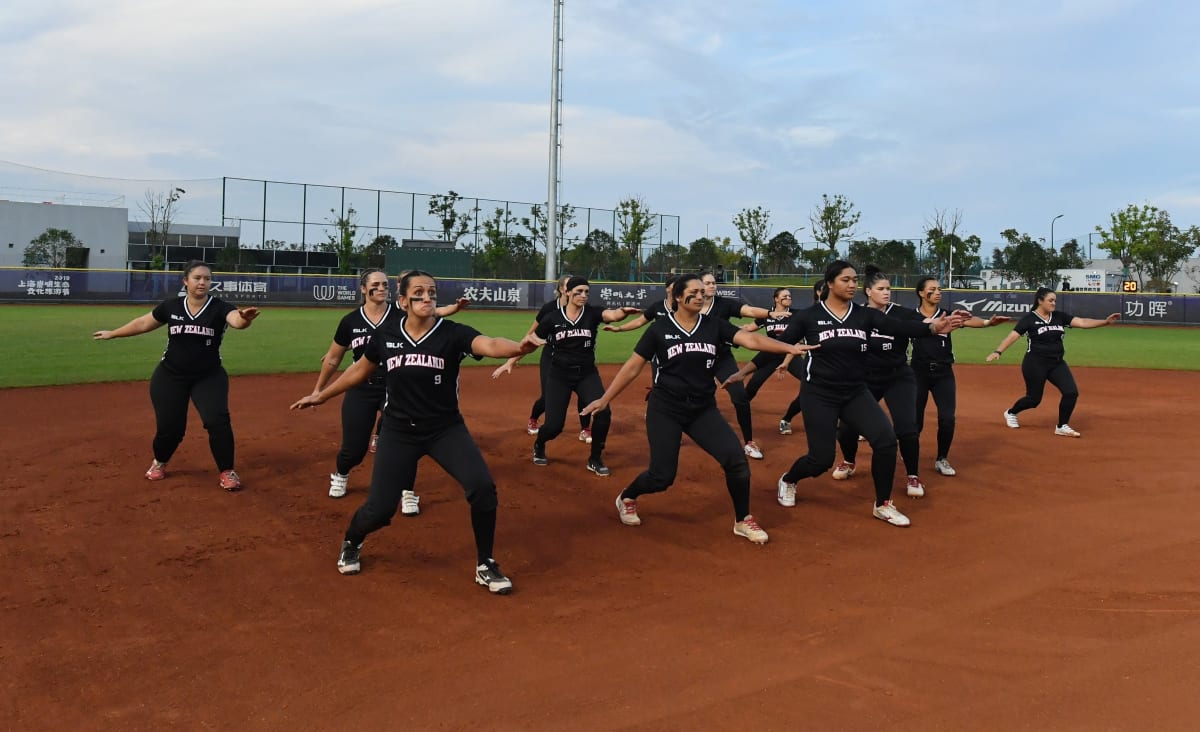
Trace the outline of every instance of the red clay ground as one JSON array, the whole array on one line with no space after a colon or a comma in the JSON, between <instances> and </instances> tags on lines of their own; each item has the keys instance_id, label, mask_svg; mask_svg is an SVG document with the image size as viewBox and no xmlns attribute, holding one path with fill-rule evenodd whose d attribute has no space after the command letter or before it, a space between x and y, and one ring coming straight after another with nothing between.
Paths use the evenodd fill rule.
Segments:
<instances>
[{"instance_id":1,"label":"red clay ground","mask_svg":"<svg viewBox=\"0 0 1200 732\"><path fill-rule=\"evenodd\" d=\"M363 497L369 470L355 471L345 500L325 497L338 437L338 405L295 414L285 407L311 388L312 375L235 378L232 399L244 493L222 493L197 416L163 483L144 481L153 422L145 383L0 391L3 444L0 615L0 729L794 729L1194 729L1199 714L1200 540L1192 512L1199 480L1191 463L1200 413L1200 373L1076 369L1083 394L1074 423L1083 440L1053 437L1054 405L1022 415L1023 429L1006 430L999 415L1021 389L1014 366L959 366L959 424L952 480L925 470L928 499L896 498L915 525L903 531L871 518L867 471L842 484L826 476L801 485L799 506L785 510L773 501L773 482L805 445L802 432L783 438L773 428L795 382L773 380L756 401L756 423L767 460L754 463L754 510L772 541L759 548L731 535L732 511L716 465L689 441L677 486L641 502L642 527L619 525L612 498L646 463L640 385L618 400L605 480L584 471L585 448L569 433L550 445L551 466L534 468L523 426L537 374L530 366L496 384L484 368L467 370L462 386L463 411L499 482L501 501L497 556L517 587L510 597L494 597L472 583L473 554L467 509L457 486L431 463L418 476L423 515L397 522L367 541L362 575L343 578L334 567L342 530ZM923 463L932 467L932 430L928 430Z\"/></svg>"}]
</instances>

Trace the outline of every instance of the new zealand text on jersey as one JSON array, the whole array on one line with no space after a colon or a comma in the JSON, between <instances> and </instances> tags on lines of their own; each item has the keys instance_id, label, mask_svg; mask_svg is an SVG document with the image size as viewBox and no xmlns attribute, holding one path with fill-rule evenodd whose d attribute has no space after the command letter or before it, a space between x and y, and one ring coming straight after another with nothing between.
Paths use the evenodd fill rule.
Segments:
<instances>
[{"instance_id":1,"label":"new zealand text on jersey","mask_svg":"<svg viewBox=\"0 0 1200 732\"><path fill-rule=\"evenodd\" d=\"M215 329L203 326L190 324L188 325L176 325L170 326L169 331L170 335L176 335L180 334L191 335L198 335L211 337L216 335Z\"/></svg>"},{"instance_id":2,"label":"new zealand text on jersey","mask_svg":"<svg viewBox=\"0 0 1200 732\"><path fill-rule=\"evenodd\" d=\"M819 341L824 341L830 338L839 337L845 337L856 338L862 340L866 340L867 336L866 332L860 329L840 328L834 328L819 333Z\"/></svg>"},{"instance_id":3,"label":"new zealand text on jersey","mask_svg":"<svg viewBox=\"0 0 1200 732\"><path fill-rule=\"evenodd\" d=\"M577 337L588 338L592 337L593 334L591 330L585 329L565 329L554 333L554 341L561 341L567 338Z\"/></svg>"},{"instance_id":4,"label":"new zealand text on jersey","mask_svg":"<svg viewBox=\"0 0 1200 732\"><path fill-rule=\"evenodd\" d=\"M1060 325L1046 325L1037 327L1037 335L1042 335L1048 332L1058 332L1065 333L1065 327Z\"/></svg>"},{"instance_id":5,"label":"new zealand text on jersey","mask_svg":"<svg viewBox=\"0 0 1200 732\"><path fill-rule=\"evenodd\" d=\"M394 356L387 359L387 370L391 370L403 367L412 366L431 368L440 370L444 369L445 362L444 358L421 353L407 353Z\"/></svg>"},{"instance_id":6,"label":"new zealand text on jersey","mask_svg":"<svg viewBox=\"0 0 1200 732\"><path fill-rule=\"evenodd\" d=\"M685 352L699 352L711 355L716 355L716 346L708 343L689 342L685 342L680 344L672 346L667 349L667 355L668 359L673 358L678 355Z\"/></svg>"}]
</instances>

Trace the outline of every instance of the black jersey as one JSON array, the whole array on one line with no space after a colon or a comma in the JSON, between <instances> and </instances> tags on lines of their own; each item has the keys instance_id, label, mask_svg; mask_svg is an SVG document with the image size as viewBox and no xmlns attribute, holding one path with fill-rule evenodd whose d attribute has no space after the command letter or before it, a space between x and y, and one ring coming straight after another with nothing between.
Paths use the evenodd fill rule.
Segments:
<instances>
[{"instance_id":1,"label":"black jersey","mask_svg":"<svg viewBox=\"0 0 1200 732\"><path fill-rule=\"evenodd\" d=\"M869 337L866 366L868 378L891 376L896 370L907 363L907 352L910 340L908 336L882 333L877 329L872 329ZM914 322L923 322L925 317L916 310L890 303L887 308L881 311L889 317Z\"/></svg>"},{"instance_id":2,"label":"black jersey","mask_svg":"<svg viewBox=\"0 0 1200 732\"><path fill-rule=\"evenodd\" d=\"M790 309L782 315L778 315L773 311L769 312L767 318L759 318L754 321L767 337L778 340L787 329L791 322L791 319L795 311Z\"/></svg>"},{"instance_id":3,"label":"black jersey","mask_svg":"<svg viewBox=\"0 0 1200 732\"><path fill-rule=\"evenodd\" d=\"M225 317L237 307L227 302L209 295L204 305L195 314L189 310L186 297L171 297L154 308L151 315L155 320L168 326L168 341L162 357L163 364L176 373L185 374L201 374L221 365L220 346L228 324Z\"/></svg>"},{"instance_id":4,"label":"black jersey","mask_svg":"<svg viewBox=\"0 0 1200 732\"><path fill-rule=\"evenodd\" d=\"M438 318L428 333L415 341L404 329L408 316L402 316L383 323L364 350L363 357L382 366L386 371L386 391L385 414L408 425L436 428L462 420L459 409L458 384L461 359L471 354L472 341L481 334L472 327Z\"/></svg>"},{"instance_id":5,"label":"black jersey","mask_svg":"<svg viewBox=\"0 0 1200 732\"><path fill-rule=\"evenodd\" d=\"M951 365L955 362L951 335L947 333L931 338L918 339L912 342L911 361L915 367L926 368L931 364ZM950 316L949 311L938 308L931 318L938 318ZM922 318L928 317L916 311Z\"/></svg>"},{"instance_id":6,"label":"black jersey","mask_svg":"<svg viewBox=\"0 0 1200 732\"><path fill-rule=\"evenodd\" d=\"M648 304L642 310L642 316L648 321L653 321L660 317L664 317L669 313L664 298Z\"/></svg>"},{"instance_id":7,"label":"black jersey","mask_svg":"<svg viewBox=\"0 0 1200 732\"><path fill-rule=\"evenodd\" d=\"M603 321L604 308L600 306L585 305L574 320L567 315L567 306L562 306L550 314L538 324L535 334L553 347L553 365L564 367L583 367L595 365L595 348L597 333Z\"/></svg>"},{"instance_id":8,"label":"black jersey","mask_svg":"<svg viewBox=\"0 0 1200 732\"><path fill-rule=\"evenodd\" d=\"M701 316L692 331L686 330L675 318L673 314L655 320L645 331L633 351L648 361L655 360L658 366L654 379L654 389L661 389L670 395L697 400L715 395L715 369L720 345L732 341L738 329L726 320Z\"/></svg>"},{"instance_id":9,"label":"black jersey","mask_svg":"<svg viewBox=\"0 0 1200 732\"><path fill-rule=\"evenodd\" d=\"M1074 315L1057 310L1051 313L1049 319L1044 319L1034 311L1029 312L1019 320L1014 327L1014 331L1027 338L1026 354L1052 359L1062 359L1065 353L1064 339Z\"/></svg>"},{"instance_id":10,"label":"black jersey","mask_svg":"<svg viewBox=\"0 0 1200 732\"><path fill-rule=\"evenodd\" d=\"M823 302L807 309L794 312L791 324L780 340L789 343L805 342L820 347L808 353L805 382L834 387L849 387L865 383L870 334L874 331L893 336L900 335L914 338L931 334L926 323L893 318L875 309L851 303L845 316L838 319Z\"/></svg>"},{"instance_id":11,"label":"black jersey","mask_svg":"<svg viewBox=\"0 0 1200 732\"><path fill-rule=\"evenodd\" d=\"M364 350L378 329L390 319L403 317L404 311L389 304L382 316L377 322L372 322L365 312L362 306L346 314L340 321L333 338L334 342L344 348L351 350L353 361L357 362L363 355ZM386 371L381 367L376 371L376 376L382 377Z\"/></svg>"},{"instance_id":12,"label":"black jersey","mask_svg":"<svg viewBox=\"0 0 1200 732\"><path fill-rule=\"evenodd\" d=\"M702 310L702 314L713 319L717 319L727 322L732 318L740 318L743 304L740 300L730 299L717 295ZM732 339L719 345L724 352L730 351L732 346Z\"/></svg>"}]
</instances>

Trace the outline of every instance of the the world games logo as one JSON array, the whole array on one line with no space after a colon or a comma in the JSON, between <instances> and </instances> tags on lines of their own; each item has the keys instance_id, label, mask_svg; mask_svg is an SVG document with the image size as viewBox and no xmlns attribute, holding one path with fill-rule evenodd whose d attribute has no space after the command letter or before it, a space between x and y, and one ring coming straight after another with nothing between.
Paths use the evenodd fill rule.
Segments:
<instances>
[{"instance_id":1,"label":"the world games logo","mask_svg":"<svg viewBox=\"0 0 1200 732\"><path fill-rule=\"evenodd\" d=\"M327 285L314 285L312 289L312 295L314 300L319 302L340 301L353 301L357 299L356 291L352 288L345 285L339 285L329 284Z\"/></svg>"}]
</instances>

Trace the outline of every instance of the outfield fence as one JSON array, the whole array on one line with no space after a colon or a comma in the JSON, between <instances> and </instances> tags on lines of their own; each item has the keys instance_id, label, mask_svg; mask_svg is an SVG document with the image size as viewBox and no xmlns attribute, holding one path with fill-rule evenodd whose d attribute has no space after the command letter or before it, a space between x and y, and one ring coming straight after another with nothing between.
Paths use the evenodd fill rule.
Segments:
<instances>
[{"instance_id":1,"label":"outfield fence","mask_svg":"<svg viewBox=\"0 0 1200 732\"><path fill-rule=\"evenodd\" d=\"M179 272L0 268L0 302L34 304L153 303L181 293ZM217 272L213 278L213 294L236 304L345 307L360 300L358 277L351 275L306 275L228 274ZM1061 292L1058 296L1058 309L1081 317L1100 318L1119 312L1126 323L1200 326L1200 295ZM465 296L477 309L535 310L553 296L554 282L517 280L453 279L438 279L439 295L444 303ZM1017 317L1031 309L1034 295L1027 291L946 290L942 307L964 309L984 318L997 314ZM663 296L663 287L646 284L593 282L591 302L609 307L626 306L640 307ZM720 285L719 294L762 307L770 307L774 288L749 285ZM895 290L892 295L898 304L916 307L916 294L909 290ZM793 300L799 304L809 301L810 287L796 286Z\"/></svg>"}]
</instances>

